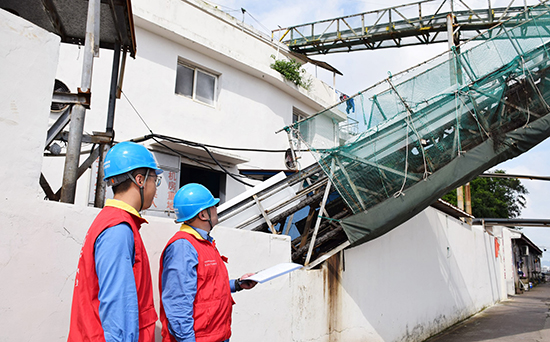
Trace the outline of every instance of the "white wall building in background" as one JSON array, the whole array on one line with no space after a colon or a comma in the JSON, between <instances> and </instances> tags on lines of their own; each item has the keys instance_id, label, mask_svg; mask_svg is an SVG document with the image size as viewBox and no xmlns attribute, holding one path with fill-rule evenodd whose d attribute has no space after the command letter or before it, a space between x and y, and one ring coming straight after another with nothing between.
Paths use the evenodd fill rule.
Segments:
<instances>
[{"instance_id":1,"label":"white wall building in background","mask_svg":"<svg viewBox=\"0 0 550 342\"><path fill-rule=\"evenodd\" d=\"M274 133L293 122L293 114L311 115L334 103L334 91L328 86L310 75L305 75L313 81L309 90L295 86L270 67L274 57L285 60L290 56L287 47L223 12L199 0L136 0L132 2L137 44L136 59L127 59L122 86L123 94L116 104L114 129L116 141L130 140L154 133L214 146L270 150L285 150L290 148L286 132ZM170 190L166 179L160 190L161 194L172 192L185 182L194 181L203 183L224 201L244 191L247 187L224 174L201 148L170 146L200 163L184 157L157 157L168 162L164 166L173 169L177 181ZM87 111L84 131L88 133L105 131L111 74L112 50L101 50L100 58L94 59L91 110ZM240 170L269 172L286 170L283 153L232 151L213 148L214 155L230 172L238 174ZM81 82L82 55L80 47L62 43L56 77L74 93ZM43 172L55 191L61 186L64 158L52 157L45 160ZM95 177L89 172L78 181L77 202L81 204L88 203L93 196ZM154 150L174 156L173 152L160 147L151 139L144 143ZM159 198L157 211L162 213L166 208L166 200ZM302 168L314 161L308 154L301 161Z\"/></svg>"},{"instance_id":2,"label":"white wall building in background","mask_svg":"<svg viewBox=\"0 0 550 342\"><path fill-rule=\"evenodd\" d=\"M338 254L315 270L300 270L235 295L232 341L320 341L420 341L487 306L506 298L513 281L510 232L505 228L486 229L466 224L429 207L417 216L381 237ZM71 204L44 201L38 181L41 171L50 167L48 159L42 158L54 79L71 73L58 69L58 57L67 54L58 37L26 21L0 9L0 127L1 158L0 169L0 279L0 341L67 341L73 284L79 252L87 230L99 209L87 206L86 200ZM228 271L231 277L291 260L290 237L216 227L213 233L221 253L229 257ZM182 110L182 116L204 115L208 123L223 122L229 124L222 111L177 95L171 100L162 97L158 88L168 88L169 81L164 85L142 87L154 93L132 93L131 82L149 82L135 74L126 78L124 90L136 106L154 131L157 120L163 123L165 111L175 117L173 103L185 100L183 107L202 108L203 112ZM280 87L256 81L256 86L271 90L289 111L289 117L273 112L259 120L250 112L241 114L257 124L252 131L261 130L261 123L271 118L274 122L287 124L291 118L293 106L307 105L312 112L315 108L309 97L293 88L266 69L265 78L271 77ZM148 216L149 224L141 230L151 263L154 287L158 285L158 264L161 250L177 228L170 218ZM121 140L148 133L121 100L117 112L117 138ZM86 131L104 128L104 115L101 111L103 80L94 79L93 109L88 116ZM135 68L149 68L172 75L171 92L175 90L175 74L182 52L177 51L169 59L172 66L137 58ZM213 144L223 142L220 132L209 135L197 132L203 124L186 131L185 120L180 118L177 124L166 124L167 135L187 131L191 141L203 137ZM242 98L243 108L261 108L264 99L246 98L240 91L242 85L226 90L221 80L219 96ZM200 64L225 75L242 71L219 65L211 58L212 64ZM165 19L156 16L144 5L143 11L136 10L136 16L149 15L160 23ZM239 108L226 109L236 118L240 118ZM101 73L102 64L98 62L93 74ZM235 134L235 145L246 139ZM155 302L158 310L158 289L154 288ZM155 38L164 44L172 45L172 41ZM256 79L242 74L242 78L251 82ZM271 160L257 165L268 168ZM156 331L160 341L160 322ZM278 107L274 100L268 107ZM169 106L163 101L174 101Z\"/></svg>"}]
</instances>

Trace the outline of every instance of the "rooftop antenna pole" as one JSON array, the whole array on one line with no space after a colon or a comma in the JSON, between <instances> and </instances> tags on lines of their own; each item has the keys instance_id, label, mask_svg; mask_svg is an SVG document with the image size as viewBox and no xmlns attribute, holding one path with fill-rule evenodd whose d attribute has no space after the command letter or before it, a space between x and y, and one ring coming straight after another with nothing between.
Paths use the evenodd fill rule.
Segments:
<instances>
[{"instance_id":1,"label":"rooftop antenna pole","mask_svg":"<svg viewBox=\"0 0 550 342\"><path fill-rule=\"evenodd\" d=\"M74 203L80 157L82 137L84 126L86 108L81 104L75 104L72 110L67 149L64 171L61 195L60 200L66 203ZM78 90L79 93L91 93L91 86L93 63L93 58L99 56L100 24L100 0L89 0L88 5L87 21L82 73L81 86Z\"/></svg>"}]
</instances>

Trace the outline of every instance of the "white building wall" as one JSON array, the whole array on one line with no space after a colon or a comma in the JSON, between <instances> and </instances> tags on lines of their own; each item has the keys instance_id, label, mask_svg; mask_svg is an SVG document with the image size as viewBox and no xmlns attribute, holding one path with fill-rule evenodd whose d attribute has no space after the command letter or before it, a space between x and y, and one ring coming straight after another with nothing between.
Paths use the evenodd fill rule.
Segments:
<instances>
[{"instance_id":1,"label":"white building wall","mask_svg":"<svg viewBox=\"0 0 550 342\"><path fill-rule=\"evenodd\" d=\"M18 193L22 192L26 195L31 191L38 187L42 154L46 137L46 130L54 83L55 68L58 60L60 39L56 36L51 34L20 18L0 9L0 126L0 138L3 148L3 156L0 165L0 175L2 179L2 191L13 195L2 199L6 201ZM20 180L13 182L6 181L14 174L20 175ZM28 151L32 149L32 154L24 153L20 156L19 151Z\"/></svg>"},{"instance_id":2,"label":"white building wall","mask_svg":"<svg viewBox=\"0 0 550 342\"><path fill-rule=\"evenodd\" d=\"M498 242L499 251L498 252L498 258L500 261L500 268L501 282L503 285L501 291L501 297L504 297L508 295L515 295L515 283L514 274L515 270L512 252L512 237L513 233L507 228L502 226L495 226L488 229L493 235Z\"/></svg>"},{"instance_id":3,"label":"white building wall","mask_svg":"<svg viewBox=\"0 0 550 342\"><path fill-rule=\"evenodd\" d=\"M294 324L293 335L297 341L421 341L443 329L501 300L506 299L506 283L502 274L502 259L495 257L494 237L483 230L482 226L471 226L431 208L424 211L384 236L344 252L340 273L331 271L339 261L323 266L323 280L314 270L311 276L302 276L292 285L295 293L294 302L308 308L308 312L318 318L317 329L311 324ZM337 289L330 285L331 272L335 274ZM511 244L505 232L503 249ZM310 283L324 281L322 290ZM313 289L314 293L300 292L301 288ZM332 299L326 296L331 292L335 295Z\"/></svg>"}]
</instances>

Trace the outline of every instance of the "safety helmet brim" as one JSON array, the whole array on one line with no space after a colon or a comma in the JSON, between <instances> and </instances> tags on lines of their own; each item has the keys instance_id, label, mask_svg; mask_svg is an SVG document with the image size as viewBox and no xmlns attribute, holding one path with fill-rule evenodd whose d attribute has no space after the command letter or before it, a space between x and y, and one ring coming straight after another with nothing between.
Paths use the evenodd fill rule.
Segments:
<instances>
[{"instance_id":1,"label":"safety helmet brim","mask_svg":"<svg viewBox=\"0 0 550 342\"><path fill-rule=\"evenodd\" d=\"M124 174L134 170L142 168L153 169L157 175L160 175L163 171L158 165L154 156L146 147L132 142L121 142L110 149L105 157L104 168L105 173L104 178L105 181L116 176Z\"/></svg>"}]
</instances>

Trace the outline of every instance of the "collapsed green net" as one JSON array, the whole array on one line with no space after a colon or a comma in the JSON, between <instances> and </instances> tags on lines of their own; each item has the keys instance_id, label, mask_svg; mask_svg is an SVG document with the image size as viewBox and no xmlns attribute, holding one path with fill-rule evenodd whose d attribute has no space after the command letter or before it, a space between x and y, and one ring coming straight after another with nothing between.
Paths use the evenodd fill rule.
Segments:
<instances>
[{"instance_id":1,"label":"collapsed green net","mask_svg":"<svg viewBox=\"0 0 550 342\"><path fill-rule=\"evenodd\" d=\"M316 115L288 127L314 152L316 159L354 213L362 212L392 196L402 196L407 188L425 179L453 160L489 138L497 143L503 134L530 123L549 112L550 84L548 49L550 45L550 8L542 5L530 9L517 17L486 32L472 40L415 68L389 78Z\"/></svg>"}]
</instances>

